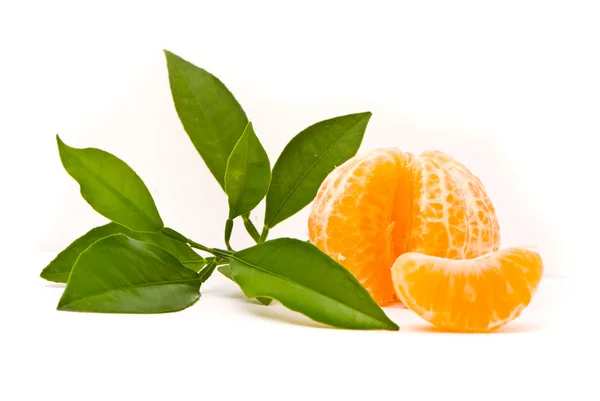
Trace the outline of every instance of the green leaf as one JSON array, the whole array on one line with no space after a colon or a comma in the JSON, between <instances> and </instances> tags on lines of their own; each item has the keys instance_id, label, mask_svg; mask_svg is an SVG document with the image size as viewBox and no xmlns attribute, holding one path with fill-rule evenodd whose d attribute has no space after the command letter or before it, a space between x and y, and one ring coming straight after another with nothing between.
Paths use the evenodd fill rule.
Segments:
<instances>
[{"instance_id":1,"label":"green leaf","mask_svg":"<svg viewBox=\"0 0 600 401\"><path fill-rule=\"evenodd\" d=\"M218 271L226 277L235 282L232 277L232 273L231 268L229 264L227 264L218 267ZM264 305L269 305L272 301L272 299L268 298L260 297L255 298L261 303Z\"/></svg>"},{"instance_id":2,"label":"green leaf","mask_svg":"<svg viewBox=\"0 0 600 401\"><path fill-rule=\"evenodd\" d=\"M185 244L170 238L160 233L144 233L134 232L118 224L112 222L105 225L94 228L73 242L56 256L43 270L40 276L45 279L53 282L66 283L75 262L81 253L96 241L105 237L115 234L122 233L132 238L157 245L172 254L188 268L196 272L200 271L206 263L205 259L192 250L189 246Z\"/></svg>"},{"instance_id":3,"label":"green leaf","mask_svg":"<svg viewBox=\"0 0 600 401\"><path fill-rule=\"evenodd\" d=\"M97 241L81 253L74 266L61 299L58 305L58 310L69 311L115 313L158 313L178 311L188 307L199 299L199 290L201 283L198 274L186 268L172 255L158 246L130 238L123 234L115 234Z\"/></svg>"},{"instance_id":4,"label":"green leaf","mask_svg":"<svg viewBox=\"0 0 600 401\"><path fill-rule=\"evenodd\" d=\"M120 159L109 153L99 149L91 148L78 149L67 146L57 135L57 140L60 157L65 170L79 183L82 197L99 213L109 219L134 231L145 232L159 232L164 226L153 199L147 187L135 171Z\"/></svg>"},{"instance_id":5,"label":"green leaf","mask_svg":"<svg viewBox=\"0 0 600 401\"><path fill-rule=\"evenodd\" d=\"M272 299L263 297L257 297L256 299L261 303L266 306L268 306L272 301Z\"/></svg>"},{"instance_id":6,"label":"green leaf","mask_svg":"<svg viewBox=\"0 0 600 401\"><path fill-rule=\"evenodd\" d=\"M244 111L232 94L220 80L213 75L165 49L171 91L175 107L182 124L190 139L212 174L223 188L225 184L225 174L228 158L247 125L248 120Z\"/></svg>"},{"instance_id":7,"label":"green leaf","mask_svg":"<svg viewBox=\"0 0 600 401\"><path fill-rule=\"evenodd\" d=\"M255 242L258 242L260 238L260 234L250 219L250 217L249 213L242 215L243 223L247 231Z\"/></svg>"},{"instance_id":8,"label":"green leaf","mask_svg":"<svg viewBox=\"0 0 600 401\"><path fill-rule=\"evenodd\" d=\"M265 225L271 228L300 211L313 200L322 182L332 170L356 154L361 144L371 113L366 112L337 117L317 123L307 128L294 137L285 147L274 166L270 188L266 200Z\"/></svg>"},{"instance_id":9,"label":"green leaf","mask_svg":"<svg viewBox=\"0 0 600 401\"><path fill-rule=\"evenodd\" d=\"M241 215L248 213L256 207L264 197L268 190L271 177L270 162L267 154L256 135L253 129L252 123L249 122L234 148L228 160L225 176L225 192L227 193L229 201L229 218L232 219Z\"/></svg>"},{"instance_id":10,"label":"green leaf","mask_svg":"<svg viewBox=\"0 0 600 401\"><path fill-rule=\"evenodd\" d=\"M212 259L212 260L208 262L204 268L200 271L198 277L200 278L201 282L202 283L206 282L210 277L214 271L217 266L217 263L215 259Z\"/></svg>"},{"instance_id":11,"label":"green leaf","mask_svg":"<svg viewBox=\"0 0 600 401\"><path fill-rule=\"evenodd\" d=\"M387 317L383 311L350 272L316 247L303 241L287 238L280 238L257 245L235 253L230 258L232 278L248 297L265 297L275 299L290 309L301 313L316 321L340 328L357 329L375 329L398 330L398 326Z\"/></svg>"}]
</instances>

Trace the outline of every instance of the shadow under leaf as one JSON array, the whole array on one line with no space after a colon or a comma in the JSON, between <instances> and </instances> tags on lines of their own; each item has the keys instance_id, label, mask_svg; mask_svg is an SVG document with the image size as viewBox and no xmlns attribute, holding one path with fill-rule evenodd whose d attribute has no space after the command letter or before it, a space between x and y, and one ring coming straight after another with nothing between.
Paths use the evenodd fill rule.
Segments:
<instances>
[{"instance_id":1,"label":"shadow under leaf","mask_svg":"<svg viewBox=\"0 0 600 401\"><path fill-rule=\"evenodd\" d=\"M62 283L51 282L47 282L46 284L45 282L45 287L50 288L60 288L64 289L66 286L66 284Z\"/></svg>"},{"instance_id":2,"label":"shadow under leaf","mask_svg":"<svg viewBox=\"0 0 600 401\"><path fill-rule=\"evenodd\" d=\"M258 301L245 298L249 302L244 302L243 305L245 312L249 313L261 318L279 322L283 322L299 326L324 329L330 329L335 330L336 328L314 321L300 313L289 310L282 306L273 304L268 306L261 305Z\"/></svg>"}]
</instances>

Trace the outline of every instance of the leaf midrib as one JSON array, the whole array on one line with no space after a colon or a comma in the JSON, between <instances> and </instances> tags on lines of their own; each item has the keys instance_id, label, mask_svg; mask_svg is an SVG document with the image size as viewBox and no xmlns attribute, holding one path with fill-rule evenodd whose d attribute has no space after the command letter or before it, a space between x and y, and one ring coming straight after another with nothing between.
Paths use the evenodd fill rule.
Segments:
<instances>
[{"instance_id":1,"label":"leaf midrib","mask_svg":"<svg viewBox=\"0 0 600 401\"><path fill-rule=\"evenodd\" d=\"M250 140L249 134L246 143L246 149L244 162L244 166L242 180L242 185L241 189L238 194L235 206L232 210L237 212L240 205L243 199L243 195L247 186L246 180L248 168L248 160ZM244 135L242 133L242 138ZM234 149L235 152L235 146Z\"/></svg>"},{"instance_id":2,"label":"leaf midrib","mask_svg":"<svg viewBox=\"0 0 600 401\"><path fill-rule=\"evenodd\" d=\"M294 194L300 184L305 178L335 145L343 139L345 135L342 135L334 141L325 151L311 166L296 183L288 194L280 204L273 215L273 217L267 224L267 226L272 227L271 224L275 219L280 211L286 203L290 197ZM352 129L358 124L360 120L352 125L348 130Z\"/></svg>"},{"instance_id":3,"label":"leaf midrib","mask_svg":"<svg viewBox=\"0 0 600 401\"><path fill-rule=\"evenodd\" d=\"M77 164L91 175L98 181L107 188L110 192L127 205L129 206L141 216L142 216L145 221L151 223L152 226L157 226L156 222L149 216L140 209L133 203L129 199L124 196L106 181L90 169L76 156L74 152L69 152L69 154Z\"/></svg>"},{"instance_id":4,"label":"leaf midrib","mask_svg":"<svg viewBox=\"0 0 600 401\"><path fill-rule=\"evenodd\" d=\"M207 118L206 113L190 82L187 77L184 70L178 66L176 67L192 95L192 96L202 115L204 120L212 133L212 137L217 138L216 143L220 146L222 142L218 139L217 131L210 120ZM217 180L224 189L225 183L224 171L220 179L218 177ZM202 144L196 145L196 141L192 140L198 152L203 159L205 159L204 154L203 156L198 147L201 147ZM209 74L207 71L201 70L207 74ZM221 184L221 180L223 181Z\"/></svg>"},{"instance_id":5,"label":"leaf midrib","mask_svg":"<svg viewBox=\"0 0 600 401\"><path fill-rule=\"evenodd\" d=\"M270 271L264 269L258 266L248 262L239 258L234 255L230 255L230 258L235 260L248 266L256 269L262 272L272 276L283 280L291 284L299 287L310 292L312 292L322 296L323 297L331 300L338 304L358 313L363 316L365 316L372 320L385 324L386 326L390 326L389 323L378 319L352 307L334 298L314 289L308 287L302 284Z\"/></svg>"},{"instance_id":6,"label":"leaf midrib","mask_svg":"<svg viewBox=\"0 0 600 401\"><path fill-rule=\"evenodd\" d=\"M121 287L109 289L100 293L95 294L76 299L69 302L65 304L59 305L62 307L68 305L88 299L102 296L114 291L122 291L130 289L146 287L166 285L190 283L196 281L201 281L201 278L195 278L191 279L179 280L166 281L147 283L137 284Z\"/></svg>"}]
</instances>

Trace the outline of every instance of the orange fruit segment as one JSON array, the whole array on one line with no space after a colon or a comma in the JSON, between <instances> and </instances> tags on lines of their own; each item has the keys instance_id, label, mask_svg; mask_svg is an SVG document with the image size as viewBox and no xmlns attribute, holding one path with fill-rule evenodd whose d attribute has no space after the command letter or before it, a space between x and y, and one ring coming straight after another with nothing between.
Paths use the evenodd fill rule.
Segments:
<instances>
[{"instance_id":1,"label":"orange fruit segment","mask_svg":"<svg viewBox=\"0 0 600 401\"><path fill-rule=\"evenodd\" d=\"M416 253L405 253L396 260L391 269L391 274L395 291L399 299L409 308L426 320L439 327L454 331L485 332L494 330L515 319L530 302L537 289L543 273L543 263L539 254L524 248L509 248L472 259L455 260Z\"/></svg>"},{"instance_id":2,"label":"orange fruit segment","mask_svg":"<svg viewBox=\"0 0 600 401\"><path fill-rule=\"evenodd\" d=\"M455 259L475 258L498 250L500 245L500 235L494 207L489 199L481 182L463 165L446 154L436 151L425 152L418 157L394 148L375 150L355 156L333 170L323 182L313 203L308 225L310 241L345 267L361 282L379 305L387 305L397 300L391 277L390 268L398 257L407 252L415 252L439 257Z\"/></svg>"}]
</instances>

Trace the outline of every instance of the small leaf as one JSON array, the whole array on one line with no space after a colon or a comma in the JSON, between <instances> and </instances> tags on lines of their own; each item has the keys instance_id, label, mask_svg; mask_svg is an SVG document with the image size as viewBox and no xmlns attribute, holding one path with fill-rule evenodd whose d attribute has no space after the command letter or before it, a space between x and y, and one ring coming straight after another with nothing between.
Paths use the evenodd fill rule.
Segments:
<instances>
[{"instance_id":1,"label":"small leaf","mask_svg":"<svg viewBox=\"0 0 600 401\"><path fill-rule=\"evenodd\" d=\"M258 242L260 238L260 234L250 219L250 217L249 213L242 215L243 223L247 231L252 238L255 242Z\"/></svg>"},{"instance_id":2,"label":"small leaf","mask_svg":"<svg viewBox=\"0 0 600 401\"><path fill-rule=\"evenodd\" d=\"M226 277L235 282L232 277L232 273L230 265L226 264L228 265L223 265L218 267L218 271ZM264 305L269 305L272 301L272 299L268 298L260 297L255 298L261 303Z\"/></svg>"},{"instance_id":3,"label":"small leaf","mask_svg":"<svg viewBox=\"0 0 600 401\"><path fill-rule=\"evenodd\" d=\"M217 262L214 259L208 262L204 268L200 271L198 276L202 283L206 282L210 277L214 271L217 266Z\"/></svg>"},{"instance_id":4,"label":"small leaf","mask_svg":"<svg viewBox=\"0 0 600 401\"><path fill-rule=\"evenodd\" d=\"M62 163L67 172L79 183L82 197L99 213L109 219L134 231L147 232L159 232L164 226L153 199L147 187L133 169L120 159L109 153L99 149L91 148L78 149L67 146L57 135L58 148Z\"/></svg>"},{"instance_id":5,"label":"small leaf","mask_svg":"<svg viewBox=\"0 0 600 401\"><path fill-rule=\"evenodd\" d=\"M234 221L231 219L227 219L225 227L224 238L224 240L228 250L231 250L230 240L232 232L234 225Z\"/></svg>"},{"instance_id":6,"label":"small leaf","mask_svg":"<svg viewBox=\"0 0 600 401\"><path fill-rule=\"evenodd\" d=\"M115 234L95 242L80 255L74 266L61 299L58 305L59 310L70 311L116 313L159 313L177 311L188 307L198 300L201 281L196 273L186 268L172 255L158 246L130 238L123 234Z\"/></svg>"},{"instance_id":7,"label":"small leaf","mask_svg":"<svg viewBox=\"0 0 600 401\"><path fill-rule=\"evenodd\" d=\"M301 313L316 321L336 327L352 329L375 329L398 330L398 326L388 318L366 290L349 271L311 244L296 239L280 238L257 245L235 253L230 258L232 278L248 297L265 297L275 299L290 309Z\"/></svg>"},{"instance_id":8,"label":"small leaf","mask_svg":"<svg viewBox=\"0 0 600 401\"><path fill-rule=\"evenodd\" d=\"M132 238L157 245L172 254L189 269L198 272L203 268L206 263L205 259L185 244L167 237L160 233L144 233L134 232L118 224L112 222L105 225L94 228L73 242L56 256L42 271L41 277L50 281L62 283L66 283L73 266L81 253L91 245L98 240L114 234L122 233Z\"/></svg>"},{"instance_id":9,"label":"small leaf","mask_svg":"<svg viewBox=\"0 0 600 401\"><path fill-rule=\"evenodd\" d=\"M257 206L267 193L271 177L269 159L267 154L253 130L252 123L249 122L234 148L228 160L225 176L225 190L229 199L229 218L232 219L241 215L248 213Z\"/></svg>"},{"instance_id":10,"label":"small leaf","mask_svg":"<svg viewBox=\"0 0 600 401\"><path fill-rule=\"evenodd\" d=\"M257 297L256 299L261 303L266 306L268 306L272 301L272 299L263 297Z\"/></svg>"},{"instance_id":11,"label":"small leaf","mask_svg":"<svg viewBox=\"0 0 600 401\"><path fill-rule=\"evenodd\" d=\"M266 200L265 225L271 228L300 211L313 200L322 182L333 169L355 155L361 144L371 113L367 112L337 117L317 123L307 128L294 137L284 149L275 164L272 173L272 180Z\"/></svg>"},{"instance_id":12,"label":"small leaf","mask_svg":"<svg viewBox=\"0 0 600 401\"><path fill-rule=\"evenodd\" d=\"M165 51L172 95L176 110L184 128L190 139L212 174L223 188L225 184L225 173L228 159L235 145L242 134L248 122L245 112L232 94L220 80L205 70L194 65L169 51Z\"/></svg>"}]
</instances>

